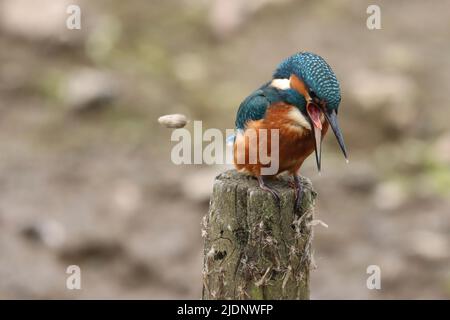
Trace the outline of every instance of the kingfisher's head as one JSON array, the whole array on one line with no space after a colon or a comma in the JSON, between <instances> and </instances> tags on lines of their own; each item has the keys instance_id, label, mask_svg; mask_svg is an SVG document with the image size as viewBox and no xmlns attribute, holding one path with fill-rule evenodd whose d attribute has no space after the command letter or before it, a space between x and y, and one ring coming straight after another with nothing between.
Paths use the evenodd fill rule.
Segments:
<instances>
[{"instance_id":1,"label":"kingfisher's head","mask_svg":"<svg viewBox=\"0 0 450 320\"><path fill-rule=\"evenodd\" d=\"M285 90L295 90L305 101L300 107L300 110L309 121L313 129L315 144L317 166L320 172L321 154L322 123L321 120L323 114L331 127L337 139L341 149L347 160L347 154L342 134L337 121L337 114L341 98L339 82L331 68L322 57L312 53L306 52L301 52L293 55L282 62L277 68L273 75L273 79L285 84Z\"/></svg>"}]
</instances>

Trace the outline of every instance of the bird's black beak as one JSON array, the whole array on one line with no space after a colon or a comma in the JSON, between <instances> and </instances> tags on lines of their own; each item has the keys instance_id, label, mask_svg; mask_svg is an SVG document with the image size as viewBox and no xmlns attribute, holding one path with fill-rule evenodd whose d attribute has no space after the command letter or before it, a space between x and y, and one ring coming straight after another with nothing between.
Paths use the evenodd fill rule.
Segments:
<instances>
[{"instance_id":1,"label":"bird's black beak","mask_svg":"<svg viewBox=\"0 0 450 320\"><path fill-rule=\"evenodd\" d=\"M315 145L315 150L316 162L319 173L320 175L321 169L321 155L322 137L322 133L320 129L314 126L313 135L314 135Z\"/></svg>"},{"instance_id":2,"label":"bird's black beak","mask_svg":"<svg viewBox=\"0 0 450 320\"><path fill-rule=\"evenodd\" d=\"M335 135L339 145L348 163L348 158L346 149L341 131L338 124L337 117L337 113L335 109L331 110L333 111L328 111L324 112L325 116L333 131Z\"/></svg>"},{"instance_id":3,"label":"bird's black beak","mask_svg":"<svg viewBox=\"0 0 450 320\"><path fill-rule=\"evenodd\" d=\"M320 117L322 112L318 106L314 102L309 102L306 108L309 118L311 124L315 145L314 143L315 150L316 162L319 174L321 170L321 156L322 134L322 125Z\"/></svg>"}]
</instances>

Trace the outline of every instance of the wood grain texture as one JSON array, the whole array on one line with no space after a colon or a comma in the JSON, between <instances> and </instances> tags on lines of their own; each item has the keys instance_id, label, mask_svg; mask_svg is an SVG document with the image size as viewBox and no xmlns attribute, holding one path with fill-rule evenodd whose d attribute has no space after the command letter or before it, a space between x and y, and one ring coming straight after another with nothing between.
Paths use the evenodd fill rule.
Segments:
<instances>
[{"instance_id":1,"label":"wood grain texture","mask_svg":"<svg viewBox=\"0 0 450 320\"><path fill-rule=\"evenodd\" d=\"M267 183L279 192L281 199L279 206L270 194L259 189L256 179L230 170L216 177L209 211L202 221L202 234L204 241L203 288L202 299L309 299L309 272L311 261L312 228L310 224L312 220L316 195L308 179L302 177L303 191L303 199L301 212L294 213L294 191L290 184L291 180L288 176L281 176Z\"/></svg>"}]
</instances>

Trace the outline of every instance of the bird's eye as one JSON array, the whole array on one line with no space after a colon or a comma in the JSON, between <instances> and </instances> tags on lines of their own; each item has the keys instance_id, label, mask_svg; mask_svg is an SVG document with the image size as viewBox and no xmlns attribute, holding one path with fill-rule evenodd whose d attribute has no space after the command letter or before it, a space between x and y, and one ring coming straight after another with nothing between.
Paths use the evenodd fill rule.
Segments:
<instances>
[{"instance_id":1,"label":"bird's eye","mask_svg":"<svg viewBox=\"0 0 450 320\"><path fill-rule=\"evenodd\" d=\"M309 93L310 97L314 99L315 98L317 97L315 93L312 89L309 89Z\"/></svg>"}]
</instances>

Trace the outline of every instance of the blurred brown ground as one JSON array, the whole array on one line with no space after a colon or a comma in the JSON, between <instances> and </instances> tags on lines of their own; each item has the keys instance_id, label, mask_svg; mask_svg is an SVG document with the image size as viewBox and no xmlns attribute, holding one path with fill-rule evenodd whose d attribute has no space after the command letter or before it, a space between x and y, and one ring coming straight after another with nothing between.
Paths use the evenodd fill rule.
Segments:
<instances>
[{"instance_id":1,"label":"blurred brown ground","mask_svg":"<svg viewBox=\"0 0 450 320\"><path fill-rule=\"evenodd\" d=\"M199 298L201 290L202 241L199 222L208 209L208 195L215 174L224 167L176 166L170 161L171 131L158 126L157 116L181 111L194 120L203 120L204 128L232 128L237 107L244 97L269 78L277 62L299 50L317 52L331 64L341 82L343 98L339 116L350 154L350 164L346 166L332 136L325 140L322 177L318 176L311 158L302 173L311 179L319 195L316 217L329 224L329 229L317 225L314 245L317 268L312 275L312 298L450 298L450 130L449 126L450 84L450 1L378 1L382 15L382 30L369 31L366 27L368 1L239 1L235 0L119 1L0 0L0 298ZM66 5L78 2L82 11L82 31L65 30ZM69 264L78 264L82 271L82 291L65 289L66 269ZM366 267L373 264L381 266L382 290L366 289Z\"/></svg>"}]
</instances>

